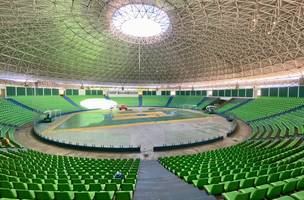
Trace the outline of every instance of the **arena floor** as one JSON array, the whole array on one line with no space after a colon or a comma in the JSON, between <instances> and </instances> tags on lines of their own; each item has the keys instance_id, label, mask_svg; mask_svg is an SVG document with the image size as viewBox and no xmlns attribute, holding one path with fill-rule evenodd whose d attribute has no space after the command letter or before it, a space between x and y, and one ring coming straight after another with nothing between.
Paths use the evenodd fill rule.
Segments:
<instances>
[{"instance_id":1,"label":"arena floor","mask_svg":"<svg viewBox=\"0 0 304 200\"><path fill-rule=\"evenodd\" d=\"M217 115L207 115L201 112L189 110L161 108L133 108L129 111L92 111L72 114L61 118L50 124L39 124L37 129L41 133L51 138L65 141L75 143L100 146L102 145L107 146L141 146L141 152L153 152L153 146L159 146L164 144L168 145L205 140L217 136L225 136L232 124Z\"/></svg>"}]
</instances>

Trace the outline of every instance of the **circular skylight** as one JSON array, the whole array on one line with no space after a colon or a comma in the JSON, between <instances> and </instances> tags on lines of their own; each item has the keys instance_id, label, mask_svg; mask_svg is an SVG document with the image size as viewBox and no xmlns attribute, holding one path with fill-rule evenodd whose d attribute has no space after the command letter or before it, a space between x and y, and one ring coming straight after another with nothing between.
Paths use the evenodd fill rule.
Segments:
<instances>
[{"instance_id":1,"label":"circular skylight","mask_svg":"<svg viewBox=\"0 0 304 200\"><path fill-rule=\"evenodd\" d=\"M164 11L157 7L152 5L142 4L130 4L122 7L115 11L112 18L114 27L124 34L127 35L140 38L150 37L154 36L158 36L167 31L168 27L169 29L170 21L168 15Z\"/></svg>"}]
</instances>

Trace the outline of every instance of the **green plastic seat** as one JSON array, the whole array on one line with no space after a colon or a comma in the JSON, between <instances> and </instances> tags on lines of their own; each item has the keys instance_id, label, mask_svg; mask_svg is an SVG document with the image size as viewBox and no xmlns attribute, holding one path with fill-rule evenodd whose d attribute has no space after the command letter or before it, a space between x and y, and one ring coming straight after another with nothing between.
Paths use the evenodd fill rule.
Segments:
<instances>
[{"instance_id":1,"label":"green plastic seat","mask_svg":"<svg viewBox=\"0 0 304 200\"><path fill-rule=\"evenodd\" d=\"M242 179L240 182L240 188L244 188L253 187L254 185L255 178L251 178L247 179Z\"/></svg>"},{"instance_id":2,"label":"green plastic seat","mask_svg":"<svg viewBox=\"0 0 304 200\"><path fill-rule=\"evenodd\" d=\"M43 179L35 178L36 179L32 179L33 184L34 183L43 184L45 183Z\"/></svg>"},{"instance_id":3,"label":"green plastic seat","mask_svg":"<svg viewBox=\"0 0 304 200\"><path fill-rule=\"evenodd\" d=\"M20 182L27 183L32 183L32 180L28 178L21 178L23 177L19 178Z\"/></svg>"},{"instance_id":4,"label":"green plastic seat","mask_svg":"<svg viewBox=\"0 0 304 200\"><path fill-rule=\"evenodd\" d=\"M293 171L289 170L287 171L281 172L279 178L279 180L283 180L291 178L291 172Z\"/></svg>"},{"instance_id":5,"label":"green plastic seat","mask_svg":"<svg viewBox=\"0 0 304 200\"><path fill-rule=\"evenodd\" d=\"M59 179L57 180L58 184L69 184L72 182L70 180L66 179Z\"/></svg>"},{"instance_id":6,"label":"green plastic seat","mask_svg":"<svg viewBox=\"0 0 304 200\"><path fill-rule=\"evenodd\" d=\"M250 178L258 176L257 175L257 171L250 171L252 172L247 172L246 174L246 178Z\"/></svg>"},{"instance_id":7,"label":"green plastic seat","mask_svg":"<svg viewBox=\"0 0 304 200\"><path fill-rule=\"evenodd\" d=\"M231 181L227 183L226 183L224 188L225 190L225 192L235 191L239 189L240 183L240 181Z\"/></svg>"},{"instance_id":8,"label":"green plastic seat","mask_svg":"<svg viewBox=\"0 0 304 200\"><path fill-rule=\"evenodd\" d=\"M136 183L136 179L132 178L126 178L125 180L124 178L124 183L130 183L135 184Z\"/></svg>"},{"instance_id":9,"label":"green plastic seat","mask_svg":"<svg viewBox=\"0 0 304 200\"><path fill-rule=\"evenodd\" d=\"M295 190L296 190L297 185L298 181L297 179L293 178L292 179L286 180L286 183L283 187L282 192L283 194L287 194L293 192Z\"/></svg>"},{"instance_id":10,"label":"green plastic seat","mask_svg":"<svg viewBox=\"0 0 304 200\"><path fill-rule=\"evenodd\" d=\"M132 200L133 196L133 193L130 191L117 191L115 194L115 200Z\"/></svg>"},{"instance_id":11,"label":"green plastic seat","mask_svg":"<svg viewBox=\"0 0 304 200\"><path fill-rule=\"evenodd\" d=\"M76 192L74 193L75 197L74 195L74 200L92 200L94 197L95 193L93 192Z\"/></svg>"},{"instance_id":12,"label":"green plastic seat","mask_svg":"<svg viewBox=\"0 0 304 200\"><path fill-rule=\"evenodd\" d=\"M234 176L231 174L227 175L225 175L222 179L223 182L228 181L233 181Z\"/></svg>"},{"instance_id":13,"label":"green plastic seat","mask_svg":"<svg viewBox=\"0 0 304 200\"><path fill-rule=\"evenodd\" d=\"M192 183L193 180L197 180L197 175L196 174L192 174L188 176L183 177L185 178L183 179L188 183Z\"/></svg>"},{"instance_id":14,"label":"green plastic seat","mask_svg":"<svg viewBox=\"0 0 304 200\"><path fill-rule=\"evenodd\" d=\"M55 198L54 193L55 192L49 191L35 191L35 195L37 200L53 200Z\"/></svg>"},{"instance_id":15,"label":"green plastic seat","mask_svg":"<svg viewBox=\"0 0 304 200\"><path fill-rule=\"evenodd\" d=\"M109 183L109 180L104 178L101 179L100 180L99 178L98 183L102 184L106 184Z\"/></svg>"},{"instance_id":16,"label":"green plastic seat","mask_svg":"<svg viewBox=\"0 0 304 200\"><path fill-rule=\"evenodd\" d=\"M275 173L270 175L269 175L268 179L268 183L270 183L274 182L279 181L279 179L280 173Z\"/></svg>"},{"instance_id":17,"label":"green plastic seat","mask_svg":"<svg viewBox=\"0 0 304 200\"><path fill-rule=\"evenodd\" d=\"M300 178L297 184L297 190L304 190L304 178Z\"/></svg>"},{"instance_id":18,"label":"green plastic seat","mask_svg":"<svg viewBox=\"0 0 304 200\"><path fill-rule=\"evenodd\" d=\"M74 198L74 194L73 192L65 191L56 191L55 193L54 191L55 199L56 200L73 200Z\"/></svg>"},{"instance_id":19,"label":"green plastic seat","mask_svg":"<svg viewBox=\"0 0 304 200\"><path fill-rule=\"evenodd\" d=\"M296 177L301 175L301 171L302 169L301 168L297 168L297 169L292 170L291 175L291 177Z\"/></svg>"},{"instance_id":20,"label":"green plastic seat","mask_svg":"<svg viewBox=\"0 0 304 200\"><path fill-rule=\"evenodd\" d=\"M250 193L244 193L236 191L234 191L232 192L224 193L223 195L225 200L249 200L250 198Z\"/></svg>"},{"instance_id":21,"label":"green plastic seat","mask_svg":"<svg viewBox=\"0 0 304 200\"><path fill-rule=\"evenodd\" d=\"M119 184L111 183L107 183L109 184L105 184L105 191L118 191L120 189L120 185Z\"/></svg>"},{"instance_id":22,"label":"green plastic seat","mask_svg":"<svg viewBox=\"0 0 304 200\"><path fill-rule=\"evenodd\" d=\"M28 189L27 184L19 182L13 182L14 189L28 190L26 189Z\"/></svg>"},{"instance_id":23,"label":"green plastic seat","mask_svg":"<svg viewBox=\"0 0 304 200\"><path fill-rule=\"evenodd\" d=\"M93 179L85 179L85 184L88 184L95 183L95 180Z\"/></svg>"},{"instance_id":24,"label":"green plastic seat","mask_svg":"<svg viewBox=\"0 0 304 200\"><path fill-rule=\"evenodd\" d=\"M119 186L121 186L121 190L124 191L133 191L135 186L134 184L128 183L124 183Z\"/></svg>"},{"instance_id":25,"label":"green plastic seat","mask_svg":"<svg viewBox=\"0 0 304 200\"><path fill-rule=\"evenodd\" d=\"M100 192L96 192L95 195L94 199L97 200L112 200L114 196L114 192L112 191L102 191Z\"/></svg>"},{"instance_id":26,"label":"green plastic seat","mask_svg":"<svg viewBox=\"0 0 304 200\"><path fill-rule=\"evenodd\" d=\"M208 194L214 195L218 195L224 192L224 185L222 182L221 184L216 184L206 185L204 186L205 190L209 193Z\"/></svg>"},{"instance_id":27,"label":"green plastic seat","mask_svg":"<svg viewBox=\"0 0 304 200\"><path fill-rule=\"evenodd\" d=\"M103 191L104 189L104 185L97 183L91 183L93 184L89 184L89 191Z\"/></svg>"},{"instance_id":28,"label":"green plastic seat","mask_svg":"<svg viewBox=\"0 0 304 200\"><path fill-rule=\"evenodd\" d=\"M48 183L46 184L42 184L42 190L45 191L57 191L58 187L57 189L57 185Z\"/></svg>"},{"instance_id":29,"label":"green plastic seat","mask_svg":"<svg viewBox=\"0 0 304 200\"><path fill-rule=\"evenodd\" d=\"M257 186L267 184L267 180L268 176L266 175L262 175L264 176L260 176L255 179L254 185Z\"/></svg>"},{"instance_id":30,"label":"green plastic seat","mask_svg":"<svg viewBox=\"0 0 304 200\"><path fill-rule=\"evenodd\" d=\"M0 188L0 197L3 198L15 198L15 199L17 198L17 194L16 190L7 188Z\"/></svg>"},{"instance_id":31,"label":"green plastic seat","mask_svg":"<svg viewBox=\"0 0 304 200\"><path fill-rule=\"evenodd\" d=\"M0 175L0 181L9 181L9 179L7 175L1 174Z\"/></svg>"},{"instance_id":32,"label":"green plastic seat","mask_svg":"<svg viewBox=\"0 0 304 200\"><path fill-rule=\"evenodd\" d=\"M240 173L234 175L234 180L238 180L245 179L246 175L246 173L244 172Z\"/></svg>"},{"instance_id":33,"label":"green plastic seat","mask_svg":"<svg viewBox=\"0 0 304 200\"><path fill-rule=\"evenodd\" d=\"M11 182L7 181L0 181L0 188L14 189L13 188L13 184Z\"/></svg>"},{"instance_id":34,"label":"green plastic seat","mask_svg":"<svg viewBox=\"0 0 304 200\"><path fill-rule=\"evenodd\" d=\"M209 178L208 183L211 184L216 184L221 182L221 178L222 177L219 176L215 177Z\"/></svg>"},{"instance_id":35,"label":"green plastic seat","mask_svg":"<svg viewBox=\"0 0 304 200\"><path fill-rule=\"evenodd\" d=\"M194 180L193 183L197 188L202 189L203 189L204 185L208 185L208 178L200 178L202 179Z\"/></svg>"},{"instance_id":36,"label":"green plastic seat","mask_svg":"<svg viewBox=\"0 0 304 200\"><path fill-rule=\"evenodd\" d=\"M73 179L71 180L72 184L82 184L85 182L83 180L79 179Z\"/></svg>"},{"instance_id":37,"label":"green plastic seat","mask_svg":"<svg viewBox=\"0 0 304 200\"><path fill-rule=\"evenodd\" d=\"M291 196L298 200L303 200L304 198L304 191L299 191L301 192L298 192L291 194Z\"/></svg>"},{"instance_id":38,"label":"green plastic seat","mask_svg":"<svg viewBox=\"0 0 304 200\"><path fill-rule=\"evenodd\" d=\"M276 198L276 197L280 196L282 189L284 184L271 185L268 184L259 186L256 187L260 189L267 188L267 192L266 197L270 199Z\"/></svg>"},{"instance_id":39,"label":"green plastic seat","mask_svg":"<svg viewBox=\"0 0 304 200\"><path fill-rule=\"evenodd\" d=\"M42 188L41 184L33 183L28 183L27 185L29 190L36 190L34 191L38 190L42 190Z\"/></svg>"},{"instance_id":40,"label":"green plastic seat","mask_svg":"<svg viewBox=\"0 0 304 200\"><path fill-rule=\"evenodd\" d=\"M250 200L262 200L266 198L267 191L268 189L267 187L259 188L249 187L251 188L248 188L240 190L241 192L245 193L249 193L250 195Z\"/></svg>"},{"instance_id":41,"label":"green plastic seat","mask_svg":"<svg viewBox=\"0 0 304 200\"><path fill-rule=\"evenodd\" d=\"M34 191L28 190L16 190L18 198L21 199L34 199L36 198L35 193Z\"/></svg>"},{"instance_id":42,"label":"green plastic seat","mask_svg":"<svg viewBox=\"0 0 304 200\"><path fill-rule=\"evenodd\" d=\"M15 177L9 176L9 181L12 182L19 182L20 181L18 177Z\"/></svg>"},{"instance_id":43,"label":"green plastic seat","mask_svg":"<svg viewBox=\"0 0 304 200\"><path fill-rule=\"evenodd\" d=\"M73 190L76 191L88 191L89 187L88 185L82 184L73 184Z\"/></svg>"},{"instance_id":44,"label":"green plastic seat","mask_svg":"<svg viewBox=\"0 0 304 200\"><path fill-rule=\"evenodd\" d=\"M71 184L65 183L60 184L56 185L58 186L58 191L73 191L73 186Z\"/></svg>"},{"instance_id":45,"label":"green plastic seat","mask_svg":"<svg viewBox=\"0 0 304 200\"><path fill-rule=\"evenodd\" d=\"M45 183L56 184L58 183L57 180L53 179L47 179L46 178Z\"/></svg>"}]
</instances>

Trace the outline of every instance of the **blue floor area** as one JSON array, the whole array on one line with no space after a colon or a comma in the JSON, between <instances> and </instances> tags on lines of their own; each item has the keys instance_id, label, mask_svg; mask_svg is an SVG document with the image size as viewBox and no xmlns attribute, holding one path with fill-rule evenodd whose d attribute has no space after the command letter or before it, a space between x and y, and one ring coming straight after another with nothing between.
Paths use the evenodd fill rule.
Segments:
<instances>
[{"instance_id":1,"label":"blue floor area","mask_svg":"<svg viewBox=\"0 0 304 200\"><path fill-rule=\"evenodd\" d=\"M188 184L180 179L160 165L158 161L154 160L146 160L148 161L143 160L141 163L140 169L138 177L136 191L135 190L134 200L216 200L215 196L210 196L204 191L199 190L190 184Z\"/></svg>"}]
</instances>

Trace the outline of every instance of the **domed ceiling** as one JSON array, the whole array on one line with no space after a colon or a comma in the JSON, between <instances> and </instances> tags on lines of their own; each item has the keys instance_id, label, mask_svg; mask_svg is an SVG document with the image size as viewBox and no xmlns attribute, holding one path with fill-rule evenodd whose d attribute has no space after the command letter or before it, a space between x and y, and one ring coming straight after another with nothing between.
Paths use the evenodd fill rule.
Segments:
<instances>
[{"instance_id":1,"label":"domed ceiling","mask_svg":"<svg viewBox=\"0 0 304 200\"><path fill-rule=\"evenodd\" d=\"M10 72L54 79L89 81L104 83L130 83L134 84L149 83L154 84L196 82L246 77L265 73L263 69L268 66L273 66L274 71L286 70L278 64L304 56L304 5L302 0L170 0L21 0L1 0L0 5L0 72Z\"/></svg>"}]
</instances>

